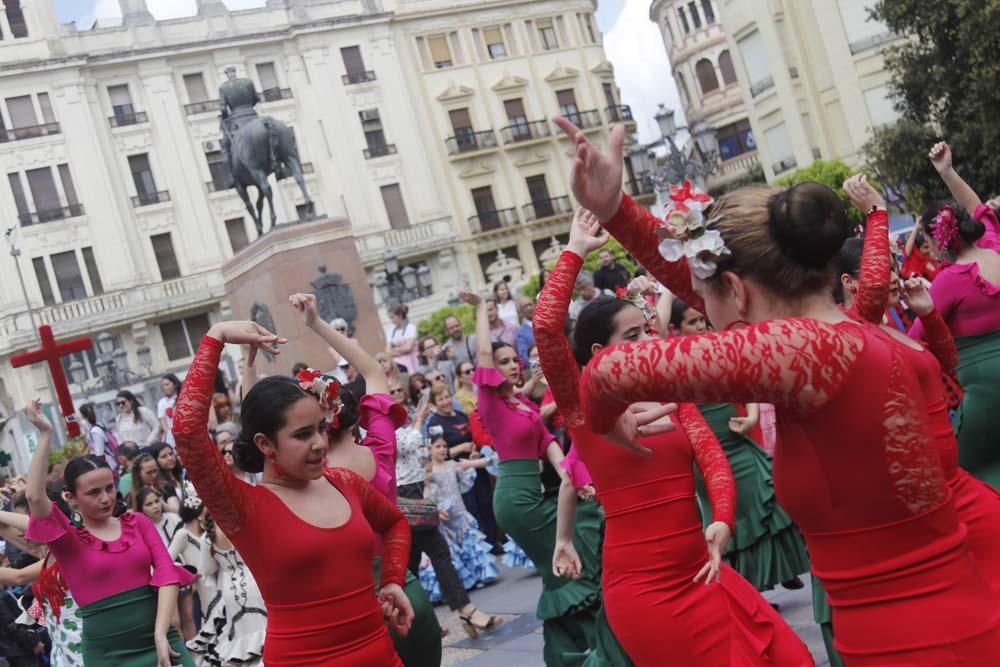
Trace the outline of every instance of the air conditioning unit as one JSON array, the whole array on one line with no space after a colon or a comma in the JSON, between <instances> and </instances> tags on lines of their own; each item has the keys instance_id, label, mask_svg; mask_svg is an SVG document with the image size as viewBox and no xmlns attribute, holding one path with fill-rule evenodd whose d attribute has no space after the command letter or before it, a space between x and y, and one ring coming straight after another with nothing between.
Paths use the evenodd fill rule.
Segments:
<instances>
[{"instance_id":1,"label":"air conditioning unit","mask_svg":"<svg viewBox=\"0 0 1000 667\"><path fill-rule=\"evenodd\" d=\"M218 140L211 140L203 142L204 152L210 152L221 151L221 142Z\"/></svg>"},{"instance_id":2,"label":"air conditioning unit","mask_svg":"<svg viewBox=\"0 0 1000 667\"><path fill-rule=\"evenodd\" d=\"M380 120L379 112L376 108L371 110L364 110L360 111L360 118L362 122L376 121Z\"/></svg>"}]
</instances>

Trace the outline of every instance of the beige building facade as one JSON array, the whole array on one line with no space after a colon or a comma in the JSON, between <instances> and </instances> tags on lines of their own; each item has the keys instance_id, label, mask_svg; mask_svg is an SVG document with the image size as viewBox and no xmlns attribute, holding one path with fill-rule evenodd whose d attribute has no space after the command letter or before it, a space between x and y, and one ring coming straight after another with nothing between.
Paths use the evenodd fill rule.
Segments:
<instances>
[{"instance_id":1,"label":"beige building facade","mask_svg":"<svg viewBox=\"0 0 1000 667\"><path fill-rule=\"evenodd\" d=\"M195 16L157 22L142 0L121 0L122 23L85 30L59 24L50 0L19 3L7 0L0 22L0 218L19 254L17 259L36 321L53 324L57 338L108 332L115 343L117 366L131 369L118 383L154 402L160 373L185 371L200 337L214 321L250 314L230 312L220 268L257 236L237 193L225 189L219 142L218 87L229 64L254 81L263 100L257 110L293 126L317 214L348 220L371 285L383 281L386 250L429 283L411 304L411 319L419 319L452 299L463 281L480 288L501 276L526 277L560 246L574 208L568 187L570 146L549 120L556 112L571 116L598 145L605 145L611 122L632 123L629 107L623 106L596 26L593 0L458 0L270 0L261 8L230 12L220 0L198 0ZM45 367L12 370L9 355L34 345L34 335L9 244L0 263L0 422L31 396L47 395ZM115 388L101 378L101 356L83 353L73 360L83 365L87 380L72 387L78 401L88 398L108 407ZM275 185L278 223L292 223L305 213L298 186L290 178ZM4 449L17 448L16 419L0 436ZM235 377L237 351L224 368Z\"/></svg>"}]
</instances>

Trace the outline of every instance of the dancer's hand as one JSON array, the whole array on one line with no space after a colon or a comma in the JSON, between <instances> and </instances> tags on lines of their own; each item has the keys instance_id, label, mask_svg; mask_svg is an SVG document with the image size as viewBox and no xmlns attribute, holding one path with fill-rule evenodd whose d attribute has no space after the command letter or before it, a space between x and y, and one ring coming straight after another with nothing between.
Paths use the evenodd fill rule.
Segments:
<instances>
[{"instance_id":1,"label":"dancer's hand","mask_svg":"<svg viewBox=\"0 0 1000 667\"><path fill-rule=\"evenodd\" d=\"M553 571L556 576L573 579L577 579L581 575L582 569L581 561L575 547L571 541L565 541L557 540L553 554Z\"/></svg>"},{"instance_id":2,"label":"dancer's hand","mask_svg":"<svg viewBox=\"0 0 1000 667\"><path fill-rule=\"evenodd\" d=\"M947 172L952 168L953 160L952 153L949 145L944 140L935 144L931 149L928 156L939 174L943 174Z\"/></svg>"},{"instance_id":3,"label":"dancer's hand","mask_svg":"<svg viewBox=\"0 0 1000 667\"><path fill-rule=\"evenodd\" d=\"M728 525L723 522L716 521L710 524L704 533L710 559L694 578L694 582L698 582L701 578L705 576L705 584L709 585L713 580L721 582L721 571L722 557L731 536L731 531Z\"/></svg>"},{"instance_id":4,"label":"dancer's hand","mask_svg":"<svg viewBox=\"0 0 1000 667\"><path fill-rule=\"evenodd\" d=\"M610 132L608 154L602 153L590 143L584 132L563 116L556 116L553 121L575 145L575 153L571 170L571 185L574 196L583 207L593 212L601 222L606 222L614 216L622 202L623 146L625 134L623 125L615 125Z\"/></svg>"},{"instance_id":5,"label":"dancer's hand","mask_svg":"<svg viewBox=\"0 0 1000 667\"><path fill-rule=\"evenodd\" d=\"M929 283L923 278L919 276L914 276L904 281L903 286L906 302L914 313L920 317L925 316L934 310L935 305L931 296L928 290Z\"/></svg>"},{"instance_id":6,"label":"dancer's hand","mask_svg":"<svg viewBox=\"0 0 1000 667\"><path fill-rule=\"evenodd\" d=\"M606 244L611 236L602 228L596 215L587 209L580 207L576 211L571 225L567 249L585 258L587 254L600 248Z\"/></svg>"},{"instance_id":7,"label":"dancer's hand","mask_svg":"<svg viewBox=\"0 0 1000 667\"><path fill-rule=\"evenodd\" d=\"M246 364L253 366L258 348L275 355L281 354L276 346L287 343L287 339L272 333L254 322L250 321L226 321L212 326L207 335L224 343L245 344L250 346L250 350Z\"/></svg>"},{"instance_id":8,"label":"dancer's hand","mask_svg":"<svg viewBox=\"0 0 1000 667\"><path fill-rule=\"evenodd\" d=\"M53 428L51 423L41 408L41 404L39 399L34 399L28 403L24 409L24 414L33 426L41 433L48 433L52 432Z\"/></svg>"},{"instance_id":9,"label":"dancer's hand","mask_svg":"<svg viewBox=\"0 0 1000 667\"><path fill-rule=\"evenodd\" d=\"M642 446L637 440L641 437L654 435L675 430L677 426L665 416L677 411L677 406L674 402L666 404L633 404L623 413L612 430L602 437L625 449L646 456L652 455L652 451Z\"/></svg>"},{"instance_id":10,"label":"dancer's hand","mask_svg":"<svg viewBox=\"0 0 1000 667\"><path fill-rule=\"evenodd\" d=\"M458 293L458 297L467 304L474 306L478 306L482 301L482 297L478 294L473 292L466 287L462 287Z\"/></svg>"},{"instance_id":11,"label":"dancer's hand","mask_svg":"<svg viewBox=\"0 0 1000 667\"><path fill-rule=\"evenodd\" d=\"M307 327L312 327L319 319L315 295L300 293L296 293L289 296L289 303L300 312Z\"/></svg>"},{"instance_id":12,"label":"dancer's hand","mask_svg":"<svg viewBox=\"0 0 1000 667\"><path fill-rule=\"evenodd\" d=\"M857 210L866 216L874 207L882 209L886 209L886 204L883 197L868 183L867 178L864 174L857 174L844 181L843 190Z\"/></svg>"},{"instance_id":13,"label":"dancer's hand","mask_svg":"<svg viewBox=\"0 0 1000 667\"><path fill-rule=\"evenodd\" d=\"M173 650L166 635L158 633L153 635L157 656L157 667L172 667L178 663L176 659L180 657L179 653Z\"/></svg>"},{"instance_id":14,"label":"dancer's hand","mask_svg":"<svg viewBox=\"0 0 1000 667\"><path fill-rule=\"evenodd\" d=\"M596 496L596 490L593 485L589 484L584 486L577 489L576 493L579 500L588 500Z\"/></svg>"},{"instance_id":15,"label":"dancer's hand","mask_svg":"<svg viewBox=\"0 0 1000 667\"><path fill-rule=\"evenodd\" d=\"M630 298L636 295L646 295L651 294L658 295L658 284L646 276L638 276L629 282L626 289L627 293Z\"/></svg>"},{"instance_id":16,"label":"dancer's hand","mask_svg":"<svg viewBox=\"0 0 1000 667\"><path fill-rule=\"evenodd\" d=\"M758 421L745 416L737 416L729 419L728 426L731 431L740 435L748 436L757 425Z\"/></svg>"},{"instance_id":17,"label":"dancer's hand","mask_svg":"<svg viewBox=\"0 0 1000 667\"><path fill-rule=\"evenodd\" d=\"M381 604L385 622L389 625L390 630L400 637L406 637L412 625L414 614L412 606L403 589L398 584L387 584L380 589L378 599Z\"/></svg>"}]
</instances>

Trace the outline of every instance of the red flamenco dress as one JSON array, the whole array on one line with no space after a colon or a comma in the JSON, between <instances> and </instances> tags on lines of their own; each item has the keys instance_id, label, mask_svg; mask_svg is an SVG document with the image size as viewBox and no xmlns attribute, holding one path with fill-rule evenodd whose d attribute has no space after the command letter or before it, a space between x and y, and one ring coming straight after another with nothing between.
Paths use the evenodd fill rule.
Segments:
<instances>
[{"instance_id":1,"label":"red flamenco dress","mask_svg":"<svg viewBox=\"0 0 1000 667\"><path fill-rule=\"evenodd\" d=\"M375 554L375 531L382 536L382 584L394 583L403 587L410 546L409 528L402 513L357 474L344 468L327 468L325 478L343 494L351 509L350 519L338 527L320 528L302 520L265 486L252 486L235 477L210 439L206 427L216 371L223 343L206 335L191 366L175 410L174 433L178 451L199 494L221 530L231 539L257 580L267 606L268 620L263 659L268 667L401 667L376 597L372 565Z\"/></svg>"},{"instance_id":2,"label":"red flamenco dress","mask_svg":"<svg viewBox=\"0 0 1000 667\"><path fill-rule=\"evenodd\" d=\"M681 406L679 430L641 439L655 453L648 459L631 454L596 435L584 425L578 398L579 371L563 332L575 280L584 260L576 254L564 251L540 296L533 321L541 362L580 459L586 464L605 512L606 532L603 550L604 573L602 584L606 614L617 638L637 667L668 664L706 666L813 665L808 649L752 585L724 563L720 585L692 582L708 557L697 505L692 465L696 462L706 481L715 518L733 526L736 487L724 453L696 406L688 403Z\"/></svg>"},{"instance_id":3,"label":"red flamenco dress","mask_svg":"<svg viewBox=\"0 0 1000 667\"><path fill-rule=\"evenodd\" d=\"M607 433L631 403L650 400L768 402L777 406L780 436L775 454L774 479L779 499L805 535L815 574L822 582L832 606L837 649L848 667L899 667L995 664L1000 648L1000 597L987 583L967 548L966 535L941 466L923 400L906 389L918 384L904 351L876 326L847 320L833 324L806 318L790 318L764 322L733 331L619 345L600 351L584 370L581 379L581 402L587 423L596 433Z\"/></svg>"}]
</instances>

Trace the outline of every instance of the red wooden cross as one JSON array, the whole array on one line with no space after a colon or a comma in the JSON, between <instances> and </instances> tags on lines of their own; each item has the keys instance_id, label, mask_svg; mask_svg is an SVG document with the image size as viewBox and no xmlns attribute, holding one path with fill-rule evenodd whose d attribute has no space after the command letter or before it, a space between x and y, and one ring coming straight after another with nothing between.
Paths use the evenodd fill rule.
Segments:
<instances>
[{"instance_id":1,"label":"red wooden cross","mask_svg":"<svg viewBox=\"0 0 1000 667\"><path fill-rule=\"evenodd\" d=\"M81 430L75 415L75 411L67 380L61 361L61 356L90 349L93 345L91 338L78 338L62 343L56 343L50 325L40 325L39 332L42 343L41 349L12 356L10 360L11 365L16 368L45 361L48 365L62 413L64 417L67 432L70 437L80 436Z\"/></svg>"}]
</instances>

